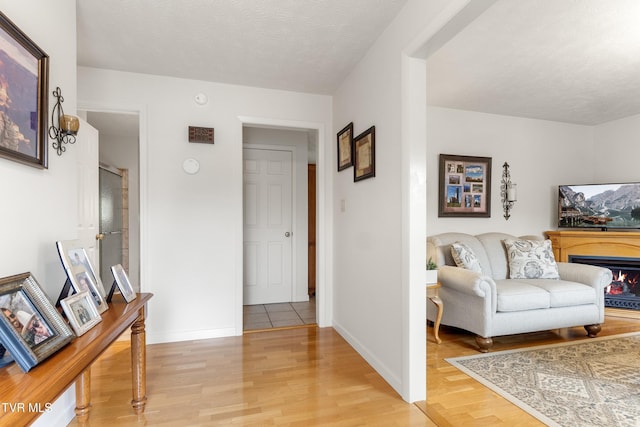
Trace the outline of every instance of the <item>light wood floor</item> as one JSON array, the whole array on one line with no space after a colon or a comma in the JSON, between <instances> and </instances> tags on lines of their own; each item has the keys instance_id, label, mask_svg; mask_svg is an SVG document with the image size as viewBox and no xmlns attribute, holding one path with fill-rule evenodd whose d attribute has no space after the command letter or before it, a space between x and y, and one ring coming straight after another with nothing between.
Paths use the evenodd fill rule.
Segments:
<instances>
[{"instance_id":1,"label":"light wood floor","mask_svg":"<svg viewBox=\"0 0 640 427\"><path fill-rule=\"evenodd\" d=\"M130 408L130 355L127 341L117 342L94 365L92 371L92 410L88 425L209 426L321 426L544 426L539 421L448 364L443 358L477 353L473 335L456 329L443 327L440 332L443 344L434 343L432 329L428 327L427 362L428 401L408 404L331 328L307 328L261 332L235 337L148 346L147 410L137 418ZM496 338L493 351L572 340L587 339L583 327ZM608 316L599 337L640 330L640 320ZM80 425L74 420L70 425Z\"/></svg>"},{"instance_id":2,"label":"light wood floor","mask_svg":"<svg viewBox=\"0 0 640 427\"><path fill-rule=\"evenodd\" d=\"M435 426L416 405L406 403L333 329L305 327L300 329L277 330L247 334L237 337L153 345L147 346L147 406L144 414L136 418L129 404L131 398L130 355L128 341L116 342L92 367L92 407L88 425L95 426L111 425L128 426L142 425L155 426L363 426ZM75 419L70 425L79 425Z\"/></svg>"}]
</instances>

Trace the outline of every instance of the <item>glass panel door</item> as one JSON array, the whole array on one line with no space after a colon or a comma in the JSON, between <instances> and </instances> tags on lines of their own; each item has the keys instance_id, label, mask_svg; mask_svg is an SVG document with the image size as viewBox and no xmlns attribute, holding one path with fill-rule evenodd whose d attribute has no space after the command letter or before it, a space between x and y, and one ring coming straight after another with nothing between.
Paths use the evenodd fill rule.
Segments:
<instances>
[{"instance_id":1,"label":"glass panel door","mask_svg":"<svg viewBox=\"0 0 640 427\"><path fill-rule=\"evenodd\" d=\"M114 281L110 268L114 265L123 263L123 193L122 176L117 169L100 166L99 177L100 199L100 234L104 236L100 242L100 274L107 293Z\"/></svg>"}]
</instances>

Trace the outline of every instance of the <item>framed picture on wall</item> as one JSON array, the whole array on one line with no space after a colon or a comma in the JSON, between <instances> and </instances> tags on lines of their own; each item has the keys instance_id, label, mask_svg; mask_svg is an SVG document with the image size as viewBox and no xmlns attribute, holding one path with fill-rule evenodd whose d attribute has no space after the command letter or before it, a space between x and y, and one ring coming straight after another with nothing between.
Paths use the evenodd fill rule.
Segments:
<instances>
[{"instance_id":1,"label":"framed picture on wall","mask_svg":"<svg viewBox=\"0 0 640 427\"><path fill-rule=\"evenodd\" d=\"M354 139L354 181L358 181L369 178L375 177L375 126L372 126Z\"/></svg>"},{"instance_id":2,"label":"framed picture on wall","mask_svg":"<svg viewBox=\"0 0 640 427\"><path fill-rule=\"evenodd\" d=\"M62 317L48 299L34 277L29 272L0 279L0 304L3 314L0 318L0 340L22 370L26 372L56 352L71 341L75 336Z\"/></svg>"},{"instance_id":3,"label":"framed picture on wall","mask_svg":"<svg viewBox=\"0 0 640 427\"><path fill-rule=\"evenodd\" d=\"M339 172L353 165L353 122L351 122L340 131L337 135L337 168Z\"/></svg>"},{"instance_id":4,"label":"framed picture on wall","mask_svg":"<svg viewBox=\"0 0 640 427\"><path fill-rule=\"evenodd\" d=\"M491 167L492 159L488 157L480 157L440 154L439 163L439 178L438 217L490 217L491 195Z\"/></svg>"},{"instance_id":5,"label":"framed picture on wall","mask_svg":"<svg viewBox=\"0 0 640 427\"><path fill-rule=\"evenodd\" d=\"M0 117L3 129L0 135L0 156L15 161L39 168L47 168L47 152L48 82L49 56L43 51L6 16L0 12Z\"/></svg>"}]
</instances>

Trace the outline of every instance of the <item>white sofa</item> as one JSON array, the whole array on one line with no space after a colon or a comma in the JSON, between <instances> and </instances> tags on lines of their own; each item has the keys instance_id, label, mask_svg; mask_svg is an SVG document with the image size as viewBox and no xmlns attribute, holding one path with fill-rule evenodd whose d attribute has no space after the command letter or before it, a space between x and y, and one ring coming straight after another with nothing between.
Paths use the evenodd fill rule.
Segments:
<instances>
[{"instance_id":1,"label":"white sofa","mask_svg":"<svg viewBox=\"0 0 640 427\"><path fill-rule=\"evenodd\" d=\"M445 233L427 237L427 254L438 266L438 281L442 284L439 293L444 305L442 324L460 328L477 334L476 340L481 352L487 352L493 343L492 337L568 327L584 326L589 336L594 338L601 329L600 324L604 322L604 287L611 283L612 275L609 269L581 264L556 262L559 279L510 278L509 259L504 241L521 239L542 241L542 237L532 236L517 237L502 233L488 233L475 236L461 233ZM482 272L456 266L450 247L455 243L462 243L472 250ZM434 320L436 316L435 307L427 303L427 319Z\"/></svg>"}]
</instances>

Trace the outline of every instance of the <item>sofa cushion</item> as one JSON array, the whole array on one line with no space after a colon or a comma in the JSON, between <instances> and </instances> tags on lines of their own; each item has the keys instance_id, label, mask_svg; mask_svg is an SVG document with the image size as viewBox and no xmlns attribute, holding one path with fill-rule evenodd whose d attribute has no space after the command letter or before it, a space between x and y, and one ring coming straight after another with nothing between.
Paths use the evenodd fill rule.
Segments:
<instances>
[{"instance_id":1,"label":"sofa cushion","mask_svg":"<svg viewBox=\"0 0 640 427\"><path fill-rule=\"evenodd\" d=\"M557 265L554 257L550 240L537 241L531 240L521 240L505 239L504 242L507 252L509 267L509 277L512 279L533 279L537 278L550 279L559 279L559 275Z\"/></svg>"},{"instance_id":2,"label":"sofa cushion","mask_svg":"<svg viewBox=\"0 0 640 427\"><path fill-rule=\"evenodd\" d=\"M475 254L471 248L465 244L461 242L456 242L451 245L451 252L454 260L457 266L463 268L477 272L481 273L481 269L479 261Z\"/></svg>"},{"instance_id":3,"label":"sofa cushion","mask_svg":"<svg viewBox=\"0 0 640 427\"><path fill-rule=\"evenodd\" d=\"M597 303L596 291L593 287L580 283L563 280L532 279L528 280L524 279L522 282L542 288L550 294L550 307L563 307Z\"/></svg>"},{"instance_id":4,"label":"sofa cushion","mask_svg":"<svg viewBox=\"0 0 640 427\"><path fill-rule=\"evenodd\" d=\"M540 287L515 279L495 280L497 293L497 312L508 312L550 308L550 293Z\"/></svg>"}]
</instances>

